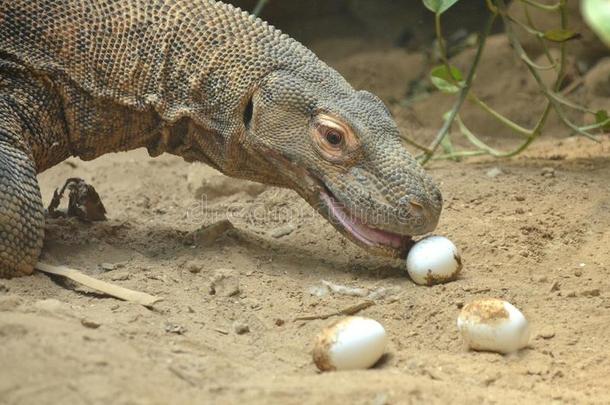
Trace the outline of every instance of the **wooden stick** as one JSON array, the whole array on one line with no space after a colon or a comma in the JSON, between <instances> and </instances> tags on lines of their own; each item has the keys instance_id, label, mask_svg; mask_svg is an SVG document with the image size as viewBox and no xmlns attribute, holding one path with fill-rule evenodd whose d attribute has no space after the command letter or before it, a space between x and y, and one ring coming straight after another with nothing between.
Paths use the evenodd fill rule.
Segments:
<instances>
[{"instance_id":1,"label":"wooden stick","mask_svg":"<svg viewBox=\"0 0 610 405\"><path fill-rule=\"evenodd\" d=\"M372 301L365 301L363 302L335 312L321 315L316 315L296 317L294 320L295 321L324 320L334 316L349 315L354 315L359 312L376 304Z\"/></svg>"},{"instance_id":2,"label":"wooden stick","mask_svg":"<svg viewBox=\"0 0 610 405\"><path fill-rule=\"evenodd\" d=\"M56 266L40 262L35 265L37 270L47 273L62 276L88 287L117 298L142 305L146 307L152 307L154 303L163 299L148 294L132 290L122 287L88 276L77 270L63 266Z\"/></svg>"}]
</instances>

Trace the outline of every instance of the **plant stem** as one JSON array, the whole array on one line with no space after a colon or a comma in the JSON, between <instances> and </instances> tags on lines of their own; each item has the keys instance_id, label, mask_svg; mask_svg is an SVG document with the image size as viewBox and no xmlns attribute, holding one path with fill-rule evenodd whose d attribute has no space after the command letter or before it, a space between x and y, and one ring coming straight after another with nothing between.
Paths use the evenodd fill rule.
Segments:
<instances>
[{"instance_id":1,"label":"plant stem","mask_svg":"<svg viewBox=\"0 0 610 405\"><path fill-rule=\"evenodd\" d=\"M536 35L537 40L539 44L542 48L547 59L552 65L554 65L555 70L559 71L559 67L558 62L554 59L546 42L543 36ZM526 17L527 23L531 28L538 32L539 31L534 24L530 14L528 5L526 3L522 3L524 13Z\"/></svg>"},{"instance_id":2,"label":"plant stem","mask_svg":"<svg viewBox=\"0 0 610 405\"><path fill-rule=\"evenodd\" d=\"M542 93L545 95L560 119L563 123L575 132L591 139L597 141L593 135L582 130L571 122L565 115L559 102L552 96L551 92L544 83L541 78L536 69L527 62L529 58L513 32L511 22L506 16L506 5L504 0L496 0L499 8L501 17L504 23L506 33L513 48L519 57L524 61L526 66L535 79ZM561 56L560 71L556 83L555 88L560 88L563 79L565 68L565 44L561 43L561 47L562 57ZM565 13L562 13L562 28L564 28L566 23ZM563 4L563 0L558 4Z\"/></svg>"},{"instance_id":3,"label":"plant stem","mask_svg":"<svg viewBox=\"0 0 610 405\"><path fill-rule=\"evenodd\" d=\"M537 2L533 0L520 0L520 1L529 5L536 8L547 11L554 11L560 9L562 1L559 2L551 5L542 4Z\"/></svg>"},{"instance_id":4,"label":"plant stem","mask_svg":"<svg viewBox=\"0 0 610 405\"><path fill-rule=\"evenodd\" d=\"M467 151L458 151L451 153L440 155L435 156L431 159L434 160L445 160L458 158L463 157L471 157L485 155L486 153L485 151L481 150L469 150Z\"/></svg>"},{"instance_id":5,"label":"plant stem","mask_svg":"<svg viewBox=\"0 0 610 405\"><path fill-rule=\"evenodd\" d=\"M513 150L508 152L501 152L489 146L475 136L464 124L459 117L455 118L460 128L461 133L472 143L480 149L477 151L460 151L453 154L442 155L440 158L446 159L463 156L478 156L486 154L501 158L505 158L514 156L520 153L524 150L541 134L551 109L551 104L547 101L545 108L538 122L532 131L530 136L521 144Z\"/></svg>"},{"instance_id":6,"label":"plant stem","mask_svg":"<svg viewBox=\"0 0 610 405\"><path fill-rule=\"evenodd\" d=\"M566 43L561 41L560 46L560 68L558 72L557 77L554 88L557 93L561 88L561 86L565 77L566 61L567 57L566 50ZM565 5L565 0L559 0L560 10L560 22L562 30L566 30L568 25L567 17L567 13Z\"/></svg>"},{"instance_id":7,"label":"plant stem","mask_svg":"<svg viewBox=\"0 0 610 405\"><path fill-rule=\"evenodd\" d=\"M579 128L582 130L589 130L601 128L609 124L610 124L610 118L609 118L605 120L604 121L589 125L581 127Z\"/></svg>"},{"instance_id":8,"label":"plant stem","mask_svg":"<svg viewBox=\"0 0 610 405\"><path fill-rule=\"evenodd\" d=\"M269 0L259 0L254 9L252 13L256 16L260 16L261 13L263 9Z\"/></svg>"},{"instance_id":9,"label":"plant stem","mask_svg":"<svg viewBox=\"0 0 610 405\"><path fill-rule=\"evenodd\" d=\"M492 14L497 15L498 13L497 7L494 5L492 0L485 0L487 6L489 10Z\"/></svg>"},{"instance_id":10,"label":"plant stem","mask_svg":"<svg viewBox=\"0 0 610 405\"><path fill-rule=\"evenodd\" d=\"M595 114L595 111L592 110L588 108L577 104L569 100L564 97L559 93L555 93L551 91L550 90L548 94L558 102L571 108L579 111L591 114Z\"/></svg>"},{"instance_id":11,"label":"plant stem","mask_svg":"<svg viewBox=\"0 0 610 405\"><path fill-rule=\"evenodd\" d=\"M468 99L478 105L487 112L498 121L512 130L518 133L527 137L532 136L532 131L519 125L497 112L471 92L468 96Z\"/></svg>"},{"instance_id":12,"label":"plant stem","mask_svg":"<svg viewBox=\"0 0 610 405\"><path fill-rule=\"evenodd\" d=\"M401 138L407 143L425 152L426 153L431 153L431 150L427 147L423 145L420 144L414 140L410 138L405 135L401 134Z\"/></svg>"},{"instance_id":13,"label":"plant stem","mask_svg":"<svg viewBox=\"0 0 610 405\"><path fill-rule=\"evenodd\" d=\"M491 14L488 18L485 26L479 37L479 42L476 53L465 82L461 90L458 98L454 104L450 113L437 135L429 147L429 152L426 152L418 157L423 165L428 162L444 138L448 133L450 128L469 92L472 84L473 79L482 55L485 46L486 40L494 24L497 14Z\"/></svg>"},{"instance_id":14,"label":"plant stem","mask_svg":"<svg viewBox=\"0 0 610 405\"><path fill-rule=\"evenodd\" d=\"M533 25L528 25L513 17L509 15L507 15L507 19L508 18L513 22L526 31L526 32L535 36L538 38L544 38L544 33L535 28ZM527 14L526 16L526 20L528 18ZM528 24L530 24L530 21L528 21ZM524 7L526 7L525 4Z\"/></svg>"},{"instance_id":15,"label":"plant stem","mask_svg":"<svg viewBox=\"0 0 610 405\"><path fill-rule=\"evenodd\" d=\"M483 152L493 156L503 158L515 156L529 146L537 137L534 133L529 137L520 145L515 149L511 151L507 152L502 152L495 149L489 146L479 139L466 127L462 121L459 116L456 118L456 122L460 128L460 132L475 146Z\"/></svg>"},{"instance_id":16,"label":"plant stem","mask_svg":"<svg viewBox=\"0 0 610 405\"><path fill-rule=\"evenodd\" d=\"M441 13L436 12L435 15L435 29L438 45L441 60L445 67L447 71L450 78L453 79L454 83L457 83L457 79L453 77L453 74L450 67L449 62L447 58L447 52L444 39L442 35L441 18Z\"/></svg>"}]
</instances>

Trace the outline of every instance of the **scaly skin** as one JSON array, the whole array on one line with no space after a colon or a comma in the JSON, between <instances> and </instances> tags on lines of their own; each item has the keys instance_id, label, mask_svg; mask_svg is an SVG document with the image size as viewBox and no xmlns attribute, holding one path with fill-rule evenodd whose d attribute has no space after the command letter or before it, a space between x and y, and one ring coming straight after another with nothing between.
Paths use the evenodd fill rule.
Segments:
<instances>
[{"instance_id":1,"label":"scaly skin","mask_svg":"<svg viewBox=\"0 0 610 405\"><path fill-rule=\"evenodd\" d=\"M228 175L294 189L350 239L376 254L395 256L402 254L410 236L428 232L436 226L442 205L440 193L430 178L401 145L397 126L382 102L369 92L354 90L342 77L303 46L262 21L226 4L210 0L0 0L0 276L6 277L31 273L40 253L43 237L44 212L35 175L73 155L89 161L105 153L146 147L153 157L165 152L181 156L187 161L203 161Z\"/></svg>"}]
</instances>

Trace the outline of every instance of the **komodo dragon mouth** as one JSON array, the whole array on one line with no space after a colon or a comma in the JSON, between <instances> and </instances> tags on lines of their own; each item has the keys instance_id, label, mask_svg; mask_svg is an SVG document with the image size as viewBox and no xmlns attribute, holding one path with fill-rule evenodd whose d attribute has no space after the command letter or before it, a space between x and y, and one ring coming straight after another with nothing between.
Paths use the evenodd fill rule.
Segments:
<instances>
[{"instance_id":1,"label":"komodo dragon mouth","mask_svg":"<svg viewBox=\"0 0 610 405\"><path fill-rule=\"evenodd\" d=\"M328 188L324 187L324 190L320 192L321 200L327 209L330 222L357 244L361 245L368 250L373 250L382 255L394 257L404 257L413 243L413 238L409 235L404 235L376 228L366 224L356 215L348 210L332 193Z\"/></svg>"},{"instance_id":2,"label":"komodo dragon mouth","mask_svg":"<svg viewBox=\"0 0 610 405\"><path fill-rule=\"evenodd\" d=\"M272 149L265 149L262 155L275 167L291 173L293 179L300 179L300 181L293 181L290 187L301 195L307 202L342 234L354 243L374 255L396 258L404 258L414 243L412 235L398 233L374 227L368 224L358 215L348 209L317 174L293 164L287 159ZM307 187L301 187L300 184L307 184ZM431 225L435 226L436 220Z\"/></svg>"}]
</instances>

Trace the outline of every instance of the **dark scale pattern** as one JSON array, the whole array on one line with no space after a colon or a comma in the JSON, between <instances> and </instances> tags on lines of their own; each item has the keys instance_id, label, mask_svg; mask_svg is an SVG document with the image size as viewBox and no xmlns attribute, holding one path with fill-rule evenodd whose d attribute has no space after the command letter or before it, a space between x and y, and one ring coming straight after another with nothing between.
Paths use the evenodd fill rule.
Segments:
<instances>
[{"instance_id":1,"label":"dark scale pattern","mask_svg":"<svg viewBox=\"0 0 610 405\"><path fill-rule=\"evenodd\" d=\"M20 109L19 100L5 93L5 89L0 89L0 252L0 277L28 274L32 272L33 266L40 252L43 240L44 221L42 201L36 178L36 170L33 156L25 139L31 139L32 134L28 128L24 128L24 113L36 113L36 104L31 104L26 108ZM23 100L32 101L22 92Z\"/></svg>"},{"instance_id":2,"label":"dark scale pattern","mask_svg":"<svg viewBox=\"0 0 610 405\"><path fill-rule=\"evenodd\" d=\"M295 189L324 215L329 213L320 205L320 192L324 186L352 211L382 211L386 221L367 219L376 228L406 234L427 232L436 225L442 202L436 186L401 145L397 126L380 100L370 93L354 90L338 73L319 60L311 51L261 20L224 3L206 0L0 0L0 118L0 132L5 137L0 147L1 209L0 276L28 272L37 257L42 230L42 210L34 175L71 155L90 160L105 153L146 146L152 156L167 152L210 164L226 174ZM352 129L361 147L350 161L340 164L324 159L312 141L312 127L321 112L332 114ZM422 212L412 211L411 200L422 206Z\"/></svg>"}]
</instances>

